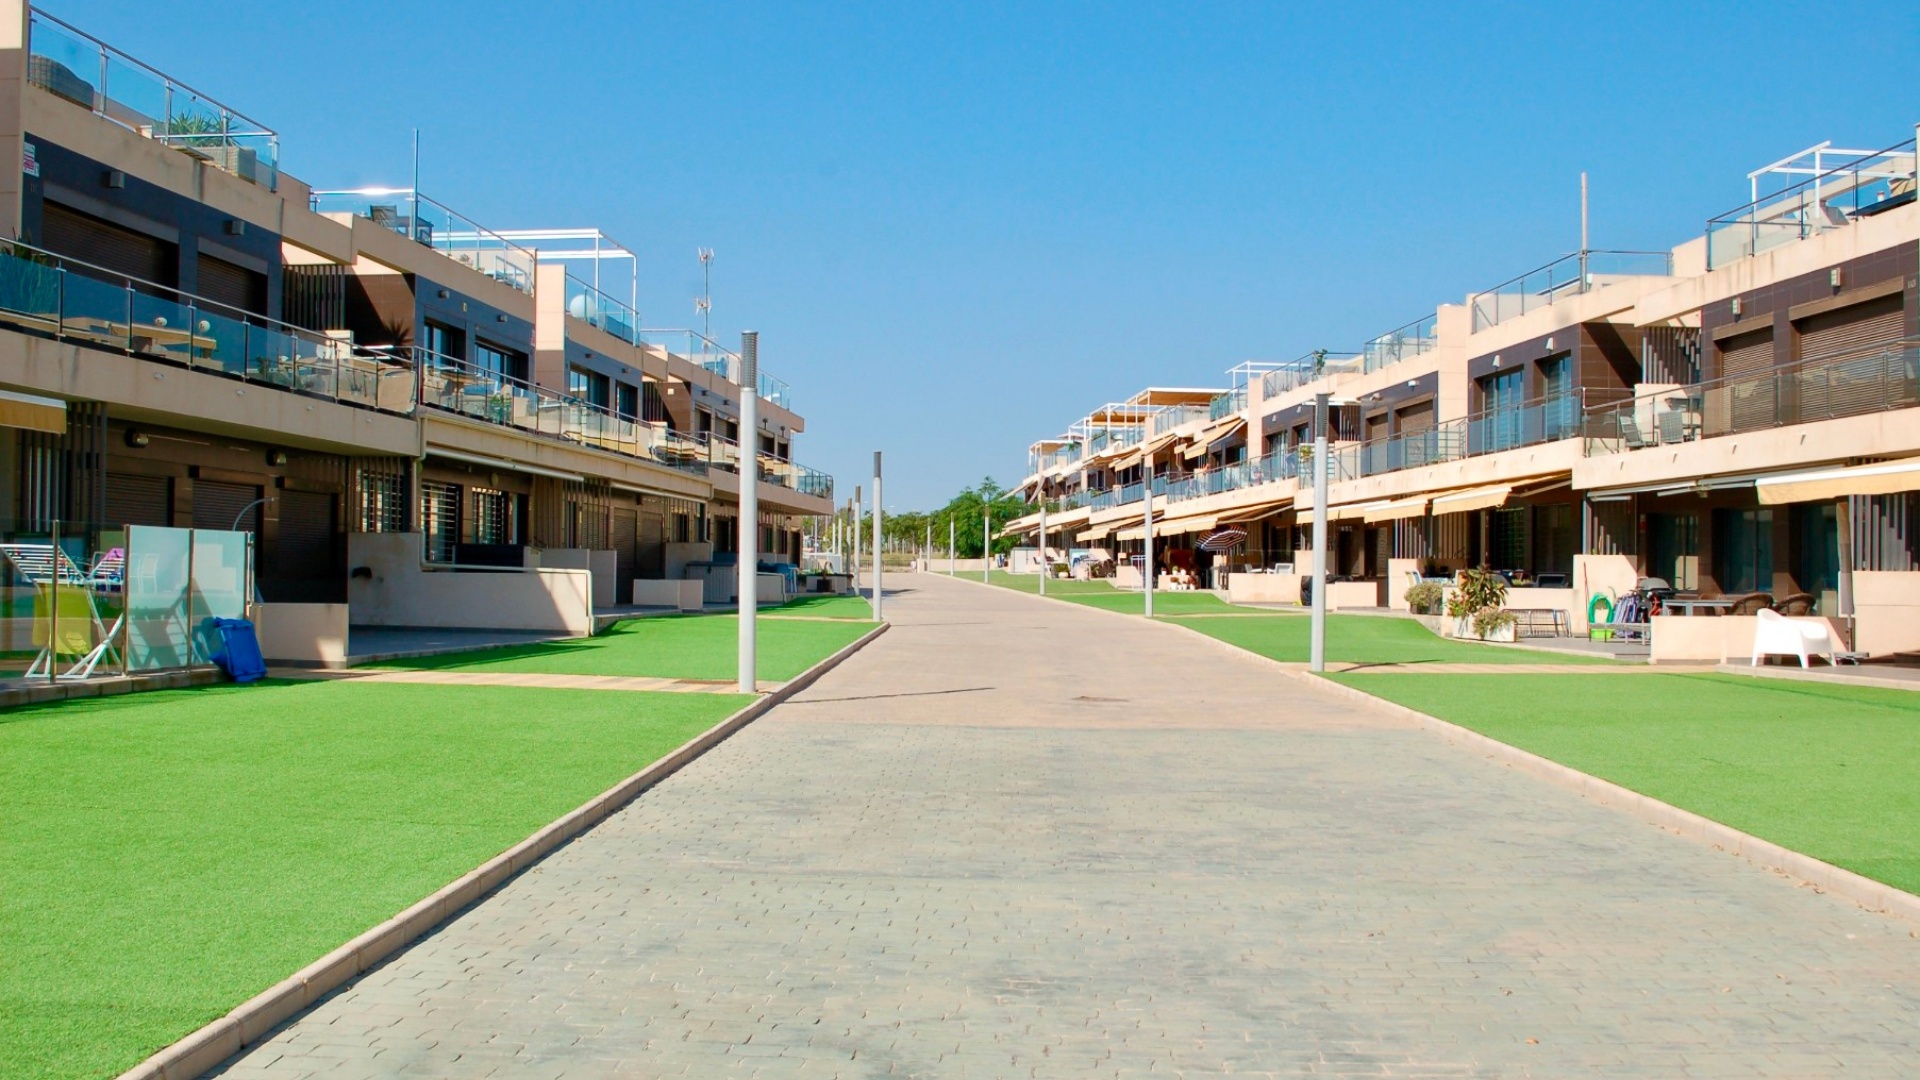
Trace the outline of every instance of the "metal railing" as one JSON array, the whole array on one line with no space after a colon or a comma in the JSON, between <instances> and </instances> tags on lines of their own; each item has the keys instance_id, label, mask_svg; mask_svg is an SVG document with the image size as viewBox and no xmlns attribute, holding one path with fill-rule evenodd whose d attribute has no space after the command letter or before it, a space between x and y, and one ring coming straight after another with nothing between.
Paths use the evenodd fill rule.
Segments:
<instances>
[{"instance_id":1,"label":"metal railing","mask_svg":"<svg viewBox=\"0 0 1920 1080\"><path fill-rule=\"evenodd\" d=\"M740 379L740 358L738 354L719 345L697 331L686 329L642 328L634 343L658 349L687 360L737 385ZM770 375L763 368L759 373L756 390L760 398L786 409L792 410L791 388L787 383Z\"/></svg>"},{"instance_id":2,"label":"metal railing","mask_svg":"<svg viewBox=\"0 0 1920 1080\"><path fill-rule=\"evenodd\" d=\"M1246 386L1244 385L1215 396L1209 406L1208 417L1210 421L1217 421L1237 414L1246 408L1248 394Z\"/></svg>"},{"instance_id":3,"label":"metal railing","mask_svg":"<svg viewBox=\"0 0 1920 1080\"><path fill-rule=\"evenodd\" d=\"M1718 268L1779 246L1851 224L1858 219L1914 200L1917 178L1915 140L1909 139L1885 149L1865 155L1708 220L1705 229L1708 269Z\"/></svg>"},{"instance_id":4,"label":"metal railing","mask_svg":"<svg viewBox=\"0 0 1920 1080\"><path fill-rule=\"evenodd\" d=\"M567 313L629 344L640 345L639 315L631 306L612 297L568 271L565 275L565 304Z\"/></svg>"},{"instance_id":5,"label":"metal railing","mask_svg":"<svg viewBox=\"0 0 1920 1080\"><path fill-rule=\"evenodd\" d=\"M1920 405L1920 343L1905 341L1874 348L1806 359L1765 372L1730 376L1635 397L1586 410L1582 424L1586 455L1592 457L1776 428L1788 425L1864 415Z\"/></svg>"},{"instance_id":6,"label":"metal railing","mask_svg":"<svg viewBox=\"0 0 1920 1080\"><path fill-rule=\"evenodd\" d=\"M1472 332L1477 332L1568 298L1603 288L1620 278L1672 275L1672 256L1667 252L1589 250L1570 254L1470 297L1472 313Z\"/></svg>"},{"instance_id":7,"label":"metal railing","mask_svg":"<svg viewBox=\"0 0 1920 1080\"><path fill-rule=\"evenodd\" d=\"M277 189L278 136L275 131L59 19L36 9L30 11L27 82L133 131L270 190Z\"/></svg>"},{"instance_id":8,"label":"metal railing","mask_svg":"<svg viewBox=\"0 0 1920 1080\"><path fill-rule=\"evenodd\" d=\"M1484 410L1437 424L1434 428L1362 442L1341 444L1333 451L1341 462L1341 478L1356 478L1389 473L1577 437L1584 433L1584 415L1626 396L1625 390L1582 388L1573 393L1545 397L1510 406Z\"/></svg>"},{"instance_id":9,"label":"metal railing","mask_svg":"<svg viewBox=\"0 0 1920 1080\"><path fill-rule=\"evenodd\" d=\"M1229 465L1198 470L1169 480L1166 486L1168 502L1178 502L1227 493L1299 477L1305 463L1312 455L1284 449L1276 449L1268 454Z\"/></svg>"},{"instance_id":10,"label":"metal railing","mask_svg":"<svg viewBox=\"0 0 1920 1080\"><path fill-rule=\"evenodd\" d=\"M1377 371L1432 350L1437 344L1437 313L1412 322L1369 340L1362 348L1362 369L1367 372Z\"/></svg>"},{"instance_id":11,"label":"metal railing","mask_svg":"<svg viewBox=\"0 0 1920 1080\"><path fill-rule=\"evenodd\" d=\"M213 373L330 400L404 415L413 411L413 374L409 364L388 352L353 347L350 341L300 328L161 285L16 242L0 251L0 321L22 330L80 344L175 363L193 370Z\"/></svg>"},{"instance_id":12,"label":"metal railing","mask_svg":"<svg viewBox=\"0 0 1920 1080\"><path fill-rule=\"evenodd\" d=\"M1176 405L1160 407L1151 417L1149 423L1151 434L1156 436L1173 430L1187 423L1208 419L1210 412L1209 406L1201 405Z\"/></svg>"},{"instance_id":13,"label":"metal railing","mask_svg":"<svg viewBox=\"0 0 1920 1080\"><path fill-rule=\"evenodd\" d=\"M757 454L758 475L760 480L806 494L832 499L833 478L824 472L762 452ZM702 448L707 468L738 474L743 451L736 441L718 433L709 431L694 434L690 440Z\"/></svg>"},{"instance_id":14,"label":"metal railing","mask_svg":"<svg viewBox=\"0 0 1920 1080\"><path fill-rule=\"evenodd\" d=\"M372 187L349 190L313 190L309 207L316 213L345 213L364 218L437 251L448 258L522 292L533 294L537 254L411 188Z\"/></svg>"},{"instance_id":15,"label":"metal railing","mask_svg":"<svg viewBox=\"0 0 1920 1080\"><path fill-rule=\"evenodd\" d=\"M1324 350L1316 350L1262 375L1263 401L1269 401L1293 390L1336 375L1354 373L1365 370L1365 359L1362 353L1335 353Z\"/></svg>"}]
</instances>

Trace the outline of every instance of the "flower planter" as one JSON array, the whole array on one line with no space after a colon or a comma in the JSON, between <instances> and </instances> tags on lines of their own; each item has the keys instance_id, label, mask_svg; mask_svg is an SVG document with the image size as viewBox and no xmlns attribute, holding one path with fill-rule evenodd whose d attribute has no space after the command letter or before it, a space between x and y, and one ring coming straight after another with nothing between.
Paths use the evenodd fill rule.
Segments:
<instances>
[{"instance_id":1,"label":"flower planter","mask_svg":"<svg viewBox=\"0 0 1920 1080\"><path fill-rule=\"evenodd\" d=\"M1518 640L1516 623L1511 623L1495 628L1489 635L1476 634L1471 616L1451 617L1447 636L1471 640L1512 643Z\"/></svg>"}]
</instances>

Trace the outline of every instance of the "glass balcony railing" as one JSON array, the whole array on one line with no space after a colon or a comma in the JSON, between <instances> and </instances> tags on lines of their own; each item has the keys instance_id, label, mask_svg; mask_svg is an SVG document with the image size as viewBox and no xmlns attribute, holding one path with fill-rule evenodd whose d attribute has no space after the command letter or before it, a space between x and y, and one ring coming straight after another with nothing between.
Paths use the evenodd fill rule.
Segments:
<instances>
[{"instance_id":1,"label":"glass balcony railing","mask_svg":"<svg viewBox=\"0 0 1920 1080\"><path fill-rule=\"evenodd\" d=\"M131 354L342 403L402 414L413 411L413 374L408 362L385 352L355 348L350 342L286 324L167 287L17 243L0 251L0 322L21 330L95 348Z\"/></svg>"},{"instance_id":2,"label":"glass balcony railing","mask_svg":"<svg viewBox=\"0 0 1920 1080\"><path fill-rule=\"evenodd\" d=\"M1208 416L1210 421L1217 421L1237 414L1246 408L1247 401L1247 390L1245 385L1218 395L1210 402Z\"/></svg>"},{"instance_id":3,"label":"glass balcony railing","mask_svg":"<svg viewBox=\"0 0 1920 1080\"><path fill-rule=\"evenodd\" d=\"M1823 146L1799 157L1797 165L1786 171L1813 176L1710 220L1706 224L1707 266L1712 270L1768 250L1838 228L1914 200L1917 180L1915 140L1909 139L1884 150L1863 154L1835 168L1823 169L1822 153L1833 156L1859 154Z\"/></svg>"},{"instance_id":4,"label":"glass balcony railing","mask_svg":"<svg viewBox=\"0 0 1920 1080\"><path fill-rule=\"evenodd\" d=\"M1727 377L1599 405L1584 411L1581 427L1587 456L1600 456L1800 424L1920 406L1920 343L1905 341L1804 360L1772 371Z\"/></svg>"},{"instance_id":5,"label":"glass balcony railing","mask_svg":"<svg viewBox=\"0 0 1920 1080\"><path fill-rule=\"evenodd\" d=\"M1672 258L1669 252L1616 251L1591 250L1570 254L1470 297L1473 333L1561 301L1605 287L1625 278L1672 275Z\"/></svg>"},{"instance_id":6,"label":"glass balcony railing","mask_svg":"<svg viewBox=\"0 0 1920 1080\"><path fill-rule=\"evenodd\" d=\"M1323 350L1317 350L1267 372L1262 376L1263 400L1270 401L1292 391L1326 378L1365 370L1364 356L1359 353L1334 353Z\"/></svg>"},{"instance_id":7,"label":"glass balcony railing","mask_svg":"<svg viewBox=\"0 0 1920 1080\"><path fill-rule=\"evenodd\" d=\"M629 344L640 344L639 317L631 306L615 299L569 272L565 277L565 302L567 313Z\"/></svg>"},{"instance_id":8,"label":"glass balcony railing","mask_svg":"<svg viewBox=\"0 0 1920 1080\"><path fill-rule=\"evenodd\" d=\"M738 354L719 345L697 331L682 329L661 329L649 328L638 331L637 344L652 347L682 358L738 385L740 381L740 358ZM784 409L792 409L791 391L787 383L772 376L763 367L759 373L757 391L759 397Z\"/></svg>"},{"instance_id":9,"label":"glass balcony railing","mask_svg":"<svg viewBox=\"0 0 1920 1080\"><path fill-rule=\"evenodd\" d=\"M1437 344L1437 315L1430 315L1372 339L1364 345L1361 353L1363 370L1369 372L1380 370L1432 350Z\"/></svg>"},{"instance_id":10,"label":"glass balcony railing","mask_svg":"<svg viewBox=\"0 0 1920 1080\"><path fill-rule=\"evenodd\" d=\"M770 454L760 453L757 461L760 480L804 494L832 499L833 479L829 474ZM716 432L703 432L692 436L692 441L700 447L708 469L739 474L743 452L738 443Z\"/></svg>"},{"instance_id":11,"label":"glass balcony railing","mask_svg":"<svg viewBox=\"0 0 1920 1080\"><path fill-rule=\"evenodd\" d=\"M278 133L37 8L30 11L27 82L137 133L209 163L229 173L270 190L277 189Z\"/></svg>"},{"instance_id":12,"label":"glass balcony railing","mask_svg":"<svg viewBox=\"0 0 1920 1080\"><path fill-rule=\"evenodd\" d=\"M312 191L310 209L321 214L350 214L406 236L460 264L525 293L533 294L536 259L534 252L511 241L412 189L370 187L351 190Z\"/></svg>"},{"instance_id":13,"label":"glass balcony railing","mask_svg":"<svg viewBox=\"0 0 1920 1080\"><path fill-rule=\"evenodd\" d=\"M1173 430L1185 424L1208 419L1211 411L1210 406L1202 405L1178 405L1162 407L1151 416L1148 424L1152 435L1157 436Z\"/></svg>"}]
</instances>

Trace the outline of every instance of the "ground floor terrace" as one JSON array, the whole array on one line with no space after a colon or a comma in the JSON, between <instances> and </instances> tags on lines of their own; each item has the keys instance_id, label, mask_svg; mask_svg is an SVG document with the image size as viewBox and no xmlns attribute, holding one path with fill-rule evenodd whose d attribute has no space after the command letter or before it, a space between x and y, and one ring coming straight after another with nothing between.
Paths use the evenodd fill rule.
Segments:
<instances>
[{"instance_id":1,"label":"ground floor terrace","mask_svg":"<svg viewBox=\"0 0 1920 1080\"><path fill-rule=\"evenodd\" d=\"M1305 654L1300 616L1239 610L1193 595L1155 622L935 574L889 576L891 629L822 679L414 946L260 1039L219 1071L224 1077L591 1076L1680 1075L1728 1076L1903 1075L1920 1045L1920 950L1912 924L1640 819L1377 704L1388 697L1889 883L1920 886L1902 780L1914 770L1910 695L1655 671L1642 665L1513 662L1526 651L1438 640L1408 620L1347 615L1330 632L1339 683L1317 682L1286 666ZM146 1042L87 1024L95 1073L124 1064L165 1031L222 1008L409 894L392 870L263 892L289 933L241 932L228 917L233 889L163 911L188 928L216 919L223 930L149 937L78 904L58 924L123 949L118 999ZM645 757L622 724L571 698L528 710L548 689L456 687L457 693L515 694L516 723L500 729L469 701L458 751L489 776L482 814L430 814L435 789L420 787L394 816L413 832L458 816L463 845L441 844L443 875L524 828L532 772L583 754L616 763ZM30 713L0 727L47 761L122 748L104 711L75 720ZM327 813L257 813L226 862L243 869L284 829L345 819L350 800ZM414 708L355 722L383 762L436 713ZM273 690L332 708L352 694L442 691L419 683L336 682ZM233 743L237 723L197 707L170 714L154 734ZM39 1025L13 1046L77 1043L53 1011L6 1008L0 1023ZM267 794L235 781L260 755L219 754L225 814ZM179 977L235 942L275 944L265 961ZM89 858L92 877L159 870L212 878L213 867ZM67 970L60 1000L83 1006L101 991ZM377 845L337 850L344 867L389 858ZM154 782L197 780L189 755ZM565 755L500 739L564 738ZM83 1075L68 1059L53 1058L43 1074ZM146 841L135 833L113 839L127 859Z\"/></svg>"}]
</instances>

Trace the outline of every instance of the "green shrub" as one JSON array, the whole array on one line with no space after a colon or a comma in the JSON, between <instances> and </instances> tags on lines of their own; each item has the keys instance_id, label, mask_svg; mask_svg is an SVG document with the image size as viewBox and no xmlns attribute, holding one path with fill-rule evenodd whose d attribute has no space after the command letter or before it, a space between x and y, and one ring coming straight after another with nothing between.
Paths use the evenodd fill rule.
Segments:
<instances>
[{"instance_id":1,"label":"green shrub","mask_svg":"<svg viewBox=\"0 0 1920 1080\"><path fill-rule=\"evenodd\" d=\"M1445 586L1441 583L1423 581L1410 587L1404 597L1415 614L1439 614L1445 597Z\"/></svg>"},{"instance_id":2,"label":"green shrub","mask_svg":"<svg viewBox=\"0 0 1920 1080\"><path fill-rule=\"evenodd\" d=\"M1502 576L1490 570L1464 570L1458 575L1456 591L1447 604L1447 614L1456 618L1473 616L1490 609L1496 610L1504 606L1508 585Z\"/></svg>"}]
</instances>

